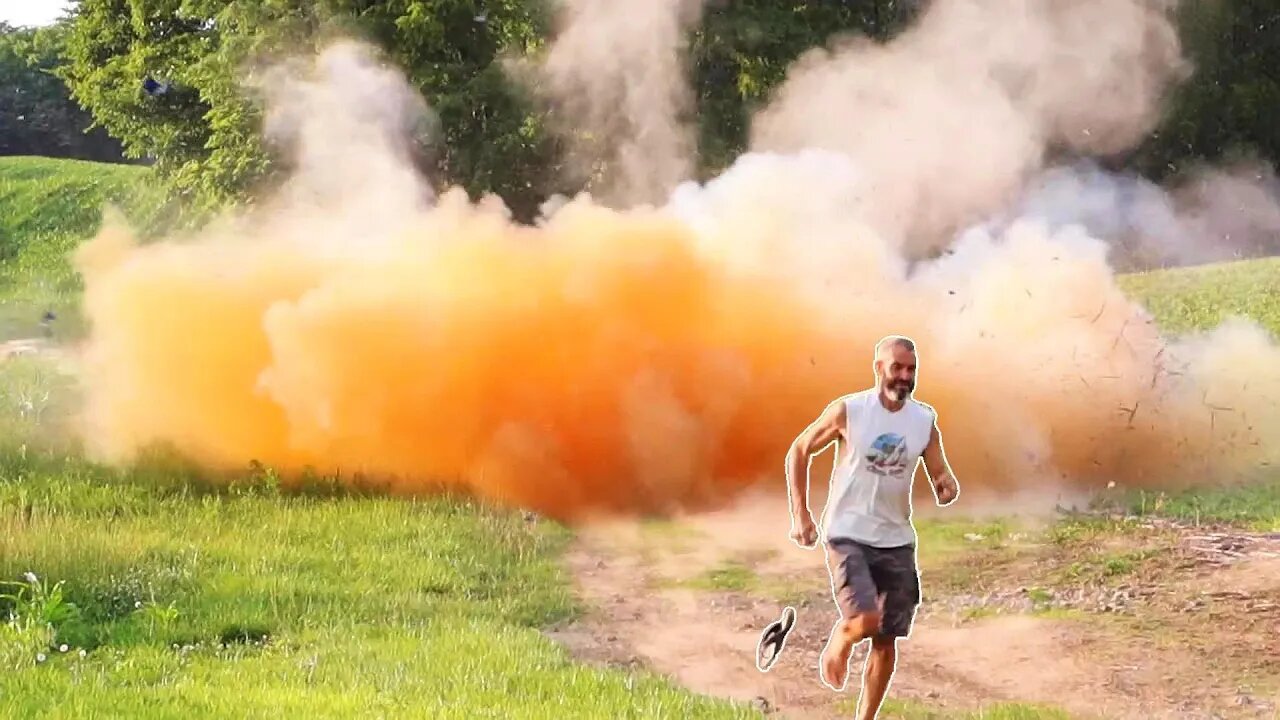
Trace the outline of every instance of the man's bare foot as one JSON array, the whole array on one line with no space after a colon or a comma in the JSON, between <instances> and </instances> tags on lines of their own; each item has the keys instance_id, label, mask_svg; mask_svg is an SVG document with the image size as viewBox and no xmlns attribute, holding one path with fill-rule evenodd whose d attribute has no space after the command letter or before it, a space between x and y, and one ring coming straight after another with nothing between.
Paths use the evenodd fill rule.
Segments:
<instances>
[{"instance_id":1,"label":"man's bare foot","mask_svg":"<svg viewBox=\"0 0 1280 720\"><path fill-rule=\"evenodd\" d=\"M871 636L878 630L880 622L880 613L871 612L838 621L833 629L827 645L822 654L820 661L821 680L830 688L838 692L843 691L847 681L849 660L853 649L859 642Z\"/></svg>"},{"instance_id":2,"label":"man's bare foot","mask_svg":"<svg viewBox=\"0 0 1280 720\"><path fill-rule=\"evenodd\" d=\"M840 632L833 632L826 647L821 655L821 677L825 685L838 692L843 691L847 681L849 659L852 653L854 643Z\"/></svg>"}]
</instances>

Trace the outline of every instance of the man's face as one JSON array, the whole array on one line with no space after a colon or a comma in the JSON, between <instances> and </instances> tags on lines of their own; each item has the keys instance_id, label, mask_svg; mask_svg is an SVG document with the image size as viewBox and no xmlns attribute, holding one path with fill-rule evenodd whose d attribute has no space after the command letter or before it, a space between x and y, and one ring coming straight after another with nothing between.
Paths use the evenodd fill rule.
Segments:
<instances>
[{"instance_id":1,"label":"man's face","mask_svg":"<svg viewBox=\"0 0 1280 720\"><path fill-rule=\"evenodd\" d=\"M906 399L915 389L916 371L916 356L914 352L898 346L893 346L884 349L876 364L880 386L891 399L899 401Z\"/></svg>"}]
</instances>

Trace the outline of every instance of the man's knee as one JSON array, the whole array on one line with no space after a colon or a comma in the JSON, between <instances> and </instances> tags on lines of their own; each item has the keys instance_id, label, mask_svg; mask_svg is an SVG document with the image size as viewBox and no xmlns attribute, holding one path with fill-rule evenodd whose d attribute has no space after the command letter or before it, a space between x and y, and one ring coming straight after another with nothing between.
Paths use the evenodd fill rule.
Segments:
<instances>
[{"instance_id":1,"label":"man's knee","mask_svg":"<svg viewBox=\"0 0 1280 720\"><path fill-rule=\"evenodd\" d=\"M897 643L898 637L893 635L878 633L871 638L868 659L879 666L896 667L897 657Z\"/></svg>"},{"instance_id":2,"label":"man's knee","mask_svg":"<svg viewBox=\"0 0 1280 720\"><path fill-rule=\"evenodd\" d=\"M898 636L877 633L871 639L871 648L872 652L882 655L889 656L896 654Z\"/></svg>"},{"instance_id":3,"label":"man's knee","mask_svg":"<svg viewBox=\"0 0 1280 720\"><path fill-rule=\"evenodd\" d=\"M880 633L883 615L877 609L858 613L844 619L841 624L841 631L849 639L856 642L873 637Z\"/></svg>"}]
</instances>

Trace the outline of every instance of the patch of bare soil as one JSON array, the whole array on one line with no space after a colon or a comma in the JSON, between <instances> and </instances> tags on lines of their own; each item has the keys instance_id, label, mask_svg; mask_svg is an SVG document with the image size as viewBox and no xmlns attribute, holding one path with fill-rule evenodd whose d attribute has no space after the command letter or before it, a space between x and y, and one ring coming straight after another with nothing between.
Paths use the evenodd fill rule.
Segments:
<instances>
[{"instance_id":1,"label":"patch of bare soil","mask_svg":"<svg viewBox=\"0 0 1280 720\"><path fill-rule=\"evenodd\" d=\"M1183 691L1207 706L1226 706L1223 716L1280 718L1280 597L1280 556L1261 549L1266 543L1256 543L1257 555L1237 555L1228 563L1204 563L1163 583L1136 615L1141 620L1145 609L1152 638L1166 648L1183 647L1186 653L1201 660L1195 670L1178 679L1189 686ZM1280 551L1280 541L1272 546Z\"/></svg>"},{"instance_id":2,"label":"patch of bare soil","mask_svg":"<svg viewBox=\"0 0 1280 720\"><path fill-rule=\"evenodd\" d=\"M1146 602L1134 623L1117 622L1115 613L1094 607L1045 614L1032 606L992 615L963 613L948 597L932 596L925 573L926 597L911 638L902 641L889 698L916 701L936 710L969 710L1007 701L1058 707L1080 718L1196 718L1275 717L1276 697L1262 664L1235 663L1228 649L1246 628L1260 637L1242 645L1260 661L1258 642L1278 644L1280 614L1263 614L1277 598L1279 570L1267 557L1243 558L1229 566L1199 564L1159 592L1141 594L1120 613ZM657 672L696 692L750 703L771 716L789 718L849 718L860 690L864 647L855 651L844 692L836 693L819 681L818 660L836 616L823 555L791 545L775 514L746 521L750 534L711 533L706 541L654 542L638 533L585 532L568 558L581 598L590 609L585 618L550 633L582 660ZM697 589L678 584L731 558L756 557L755 575L786 578L795 588L797 622L779 662L766 674L754 666L761 629L780 617L783 603L756 587L743 590ZM1200 614L1171 607L1197 592L1195 581L1221 594L1217 612ZM1245 596L1252 606L1231 606ZM1008 594L1027 594L1011 583Z\"/></svg>"},{"instance_id":3,"label":"patch of bare soil","mask_svg":"<svg viewBox=\"0 0 1280 720\"><path fill-rule=\"evenodd\" d=\"M23 338L0 342L0 362L21 358L38 357L51 360L62 370L66 372L74 371L76 367L76 358L74 352L70 349L60 346L45 338Z\"/></svg>"}]
</instances>

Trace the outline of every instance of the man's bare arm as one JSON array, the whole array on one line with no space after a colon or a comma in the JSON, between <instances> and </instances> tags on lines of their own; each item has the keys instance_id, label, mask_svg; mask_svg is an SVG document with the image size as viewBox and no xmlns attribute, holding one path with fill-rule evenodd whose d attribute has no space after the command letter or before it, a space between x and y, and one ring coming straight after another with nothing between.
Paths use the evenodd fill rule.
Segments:
<instances>
[{"instance_id":1,"label":"man's bare arm","mask_svg":"<svg viewBox=\"0 0 1280 720\"><path fill-rule=\"evenodd\" d=\"M926 470L930 478L936 499L940 506L947 506L959 496L959 485L947 460L940 430L935 422L930 435L930 439L923 454L923 458Z\"/></svg>"},{"instance_id":2,"label":"man's bare arm","mask_svg":"<svg viewBox=\"0 0 1280 720\"><path fill-rule=\"evenodd\" d=\"M803 547L811 546L816 540L816 530L808 504L809 465L812 457L842 436L846 418L844 402L837 401L830 404L817 419L802 431L791 444L786 457L786 468L792 525L792 538Z\"/></svg>"}]
</instances>

